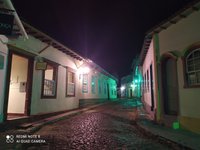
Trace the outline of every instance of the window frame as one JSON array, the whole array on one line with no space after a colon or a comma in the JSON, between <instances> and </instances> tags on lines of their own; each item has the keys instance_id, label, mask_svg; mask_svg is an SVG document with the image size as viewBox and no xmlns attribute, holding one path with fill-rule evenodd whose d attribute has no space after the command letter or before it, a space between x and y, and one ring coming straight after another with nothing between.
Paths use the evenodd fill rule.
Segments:
<instances>
[{"instance_id":1,"label":"window frame","mask_svg":"<svg viewBox=\"0 0 200 150\"><path fill-rule=\"evenodd\" d=\"M66 67L66 83L65 88L66 86L65 90L66 89L65 93L65 97L75 97L76 95L76 75L75 70L69 67ZM73 77L74 87L74 94L72 95L68 95L67 90L68 92L68 72L72 73Z\"/></svg>"},{"instance_id":2,"label":"window frame","mask_svg":"<svg viewBox=\"0 0 200 150\"><path fill-rule=\"evenodd\" d=\"M55 82L55 94L51 96L52 95L44 95L44 90L45 76L45 72L47 69L47 68L44 70L42 70L42 82L41 87L42 85L41 90L41 99L56 99L57 95L57 91L58 77L58 67L60 65L56 63L48 60L43 61L47 63L46 67L47 65L48 67L48 65L53 67L53 79Z\"/></svg>"},{"instance_id":3,"label":"window frame","mask_svg":"<svg viewBox=\"0 0 200 150\"><path fill-rule=\"evenodd\" d=\"M200 51L200 46L196 46L192 48L190 48L190 49L186 51L185 55L182 57L183 68L184 80L184 88L200 88L200 83L198 84L191 84L189 83L188 74L189 74L188 71L188 60L187 60L190 55L191 55L196 51ZM198 72L200 72L200 70L196 71L192 71L196 74Z\"/></svg>"},{"instance_id":4,"label":"window frame","mask_svg":"<svg viewBox=\"0 0 200 150\"><path fill-rule=\"evenodd\" d=\"M89 80L89 74L82 74L82 94L86 94L89 93L89 87L88 89L89 84L88 86Z\"/></svg>"}]
</instances>

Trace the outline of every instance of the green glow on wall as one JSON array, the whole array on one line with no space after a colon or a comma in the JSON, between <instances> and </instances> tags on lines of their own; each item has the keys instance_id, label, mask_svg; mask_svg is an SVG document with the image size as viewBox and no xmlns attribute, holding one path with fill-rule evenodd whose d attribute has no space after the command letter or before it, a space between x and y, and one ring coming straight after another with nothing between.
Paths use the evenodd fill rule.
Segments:
<instances>
[{"instance_id":1,"label":"green glow on wall","mask_svg":"<svg viewBox=\"0 0 200 150\"><path fill-rule=\"evenodd\" d=\"M0 123L3 122L4 117L3 114L0 114Z\"/></svg>"},{"instance_id":2,"label":"green glow on wall","mask_svg":"<svg viewBox=\"0 0 200 150\"><path fill-rule=\"evenodd\" d=\"M180 127L180 126L179 122L173 122L173 129L179 129Z\"/></svg>"}]
</instances>

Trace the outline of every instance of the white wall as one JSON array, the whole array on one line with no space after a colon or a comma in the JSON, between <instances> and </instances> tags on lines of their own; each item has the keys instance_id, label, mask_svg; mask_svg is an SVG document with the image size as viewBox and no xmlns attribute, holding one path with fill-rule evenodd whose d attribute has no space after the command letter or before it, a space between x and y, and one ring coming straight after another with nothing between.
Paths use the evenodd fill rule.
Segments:
<instances>
[{"instance_id":1,"label":"white wall","mask_svg":"<svg viewBox=\"0 0 200 150\"><path fill-rule=\"evenodd\" d=\"M83 93L82 90L82 76L79 80L79 92L80 96L78 96L82 99L107 99L108 97L107 83L108 85L109 83L109 88L110 98L116 98L115 94L113 94L112 90L116 90L116 86L117 86L114 80L95 70L91 70L88 75L88 91L87 93ZM95 93L92 93L92 76L95 76L96 80L95 85ZM99 93L99 87L98 83L99 84L98 80L100 80L101 88L101 93ZM104 91L104 82L106 85L106 94Z\"/></svg>"},{"instance_id":2,"label":"white wall","mask_svg":"<svg viewBox=\"0 0 200 150\"><path fill-rule=\"evenodd\" d=\"M0 122L4 121L3 120L3 112L4 98L5 84L5 80L6 68L7 70L6 65L7 59L8 49L6 45L7 42L7 38L5 37L6 36L0 35L0 55L4 56L4 65L3 69L0 69Z\"/></svg>"},{"instance_id":3,"label":"white wall","mask_svg":"<svg viewBox=\"0 0 200 150\"><path fill-rule=\"evenodd\" d=\"M43 52L39 54L38 52L42 50L43 48L47 46L47 44L41 42L33 37L29 36L30 37L27 41L21 38L14 40L10 40L9 43L23 50L28 51L37 55L34 62L33 79L32 91L31 106L31 115L43 113L55 112L77 108L79 105L79 99L100 98L107 98L107 94L104 94L104 91L102 87L102 94L98 94L98 79L99 77L102 81L103 80L108 77L100 73L97 74L96 89L96 90L95 94L92 94L91 89L91 77L94 73L95 72L91 72L89 76L88 83L88 93L82 93L82 81L80 81L79 76L77 69L83 62L76 60L68 55L56 49L51 46L47 47ZM45 58L59 64L58 70L57 91L57 97L55 98L41 98L42 75L42 71L41 70L37 70L36 71L35 66L37 60L43 58ZM75 97L66 97L66 68L64 67L69 67L73 69L74 69L76 78L76 83L75 87L76 87ZM114 80L113 81L109 83L112 88L112 89L116 89L116 84ZM113 94L113 92L110 92L110 97L112 98L116 98L116 95ZM113 79L109 79L109 81L111 80Z\"/></svg>"},{"instance_id":4,"label":"white wall","mask_svg":"<svg viewBox=\"0 0 200 150\"><path fill-rule=\"evenodd\" d=\"M51 46L48 48L40 54L40 56L48 59L52 61L63 65L63 66L67 66L73 69L77 70L77 67L75 63L76 60L68 55L67 55L64 53L56 49Z\"/></svg>"},{"instance_id":5,"label":"white wall","mask_svg":"<svg viewBox=\"0 0 200 150\"><path fill-rule=\"evenodd\" d=\"M72 109L77 108L79 104L79 98L76 90L75 97L66 97L66 68L59 66L58 71L57 93L57 97L52 99L41 99L41 93L42 71L38 70L34 70L33 87L32 91L33 91L32 95L31 110L31 114L46 113L50 112L54 112ZM76 81L76 87L77 85L77 80ZM75 77L77 78L77 76Z\"/></svg>"},{"instance_id":6,"label":"white wall","mask_svg":"<svg viewBox=\"0 0 200 150\"><path fill-rule=\"evenodd\" d=\"M200 28L200 11L195 11L195 12L188 16L188 17L181 20L180 21L159 33L159 39L160 53L161 55L170 51L178 51L180 55L177 62L179 90L180 104L180 110L181 116L185 116L189 117L200 118L200 110L199 112L200 101L199 99L200 95L199 88L184 88L183 67L182 61L180 57L183 56L184 53L187 48L193 44L200 41L199 26Z\"/></svg>"},{"instance_id":7,"label":"white wall","mask_svg":"<svg viewBox=\"0 0 200 150\"><path fill-rule=\"evenodd\" d=\"M154 51L153 40L151 40L151 44L150 45L144 61L143 63L142 70L142 76L144 77L145 74L147 74L147 70L148 70L149 76L149 91L146 90L146 92L143 92L143 98L145 102L148 106L151 106L152 105L151 100L151 90L150 86L151 88L150 83L150 66L152 63L153 77L153 82L154 86L153 84L154 98L154 107L155 109L157 105L156 104L157 100L155 88L156 87L155 82L156 84L155 79L155 58ZM144 78L143 80L145 80Z\"/></svg>"},{"instance_id":8,"label":"white wall","mask_svg":"<svg viewBox=\"0 0 200 150\"><path fill-rule=\"evenodd\" d=\"M79 103L79 98L77 94L77 88L75 97L66 97L66 68L64 67L69 67L75 70L76 72L77 68L76 64L80 64L81 62L52 47L53 46L46 47L47 45L48 44L44 43L37 39L29 35L29 39L27 40L22 37L20 37L16 39L9 40L9 44L10 44L23 50L23 51L27 51L33 53L37 55L37 59L34 63L32 92L31 105L31 115L35 114L44 113L55 112L60 111L77 108ZM57 97L55 98L42 99L41 97L42 75L42 71L40 70L35 70L35 64L38 58L42 58L42 57L52 61L56 63L60 64L58 68L57 92ZM76 77L76 87L78 84L78 77ZM40 52L43 48L47 48L39 54L38 52Z\"/></svg>"},{"instance_id":9,"label":"white wall","mask_svg":"<svg viewBox=\"0 0 200 150\"><path fill-rule=\"evenodd\" d=\"M166 52L169 51L175 51L173 50L183 51L189 46L192 44L200 41L200 35L198 31L199 31L200 21L200 12L198 11L197 11L193 13L186 18L184 18L178 22L176 24L172 25L165 30L162 30L159 34L159 39L160 53L161 55Z\"/></svg>"}]
</instances>

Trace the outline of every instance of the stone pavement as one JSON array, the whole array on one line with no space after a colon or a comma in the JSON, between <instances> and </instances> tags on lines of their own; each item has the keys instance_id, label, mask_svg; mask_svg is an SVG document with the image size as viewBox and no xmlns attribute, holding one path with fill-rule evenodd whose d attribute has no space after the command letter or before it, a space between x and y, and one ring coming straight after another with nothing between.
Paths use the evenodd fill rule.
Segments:
<instances>
[{"instance_id":1,"label":"stone pavement","mask_svg":"<svg viewBox=\"0 0 200 150\"><path fill-rule=\"evenodd\" d=\"M146 115L144 111L140 111L140 108L139 111L139 118L137 122L137 123L139 126L140 127L147 132L159 137L160 139L165 140L172 141L170 142L176 143L184 149L187 148L189 149L200 150L200 135L192 132L181 129L175 129L163 126L158 124L151 120L147 119L148 117L149 116L145 117L145 115Z\"/></svg>"},{"instance_id":2,"label":"stone pavement","mask_svg":"<svg viewBox=\"0 0 200 150\"><path fill-rule=\"evenodd\" d=\"M120 111L115 112L115 116L122 117L131 120L133 120L137 119L137 126L138 124L138 127L145 131L145 132L150 133L156 137L157 137L163 141L169 141L173 143L177 143L181 149L189 149L200 150L200 135L194 134L190 132L182 130L176 130L164 127L154 123L153 122L146 119L145 118L145 113L138 110L139 114L135 113L135 111L137 107L141 108L141 104L140 102L136 100L137 101L128 101L122 105L120 109L124 112ZM24 130L18 130L17 132L13 131L9 131L4 133L0 133L0 136L5 138L6 135L15 132L15 134L22 133L33 133L38 130L42 127L49 124L71 117L86 111L90 111L90 109L94 109L95 107L99 108L97 107L104 104L99 104L97 105L96 105L81 109L69 112L55 116L47 118L37 122L32 123L32 125L27 129L23 131ZM134 107L134 113L130 112L129 110L133 109ZM2 141L0 139L0 145ZM20 147L17 149L21 150ZM139 118L138 119L137 118L137 114ZM125 111L122 109L126 109ZM109 114L109 109L108 112Z\"/></svg>"}]
</instances>

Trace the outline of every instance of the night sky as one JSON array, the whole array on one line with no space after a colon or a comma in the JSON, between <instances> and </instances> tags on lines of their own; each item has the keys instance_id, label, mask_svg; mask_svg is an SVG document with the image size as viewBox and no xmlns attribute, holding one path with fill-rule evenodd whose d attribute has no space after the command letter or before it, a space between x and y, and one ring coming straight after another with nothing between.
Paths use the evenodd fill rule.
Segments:
<instances>
[{"instance_id":1,"label":"night sky","mask_svg":"<svg viewBox=\"0 0 200 150\"><path fill-rule=\"evenodd\" d=\"M146 32L162 21L166 19L186 4L193 0L12 0L13 3L21 19L50 36L82 56L90 59L112 74L117 77L121 77L130 73L131 69L131 64L134 57L140 53L142 46L144 37Z\"/></svg>"}]
</instances>

